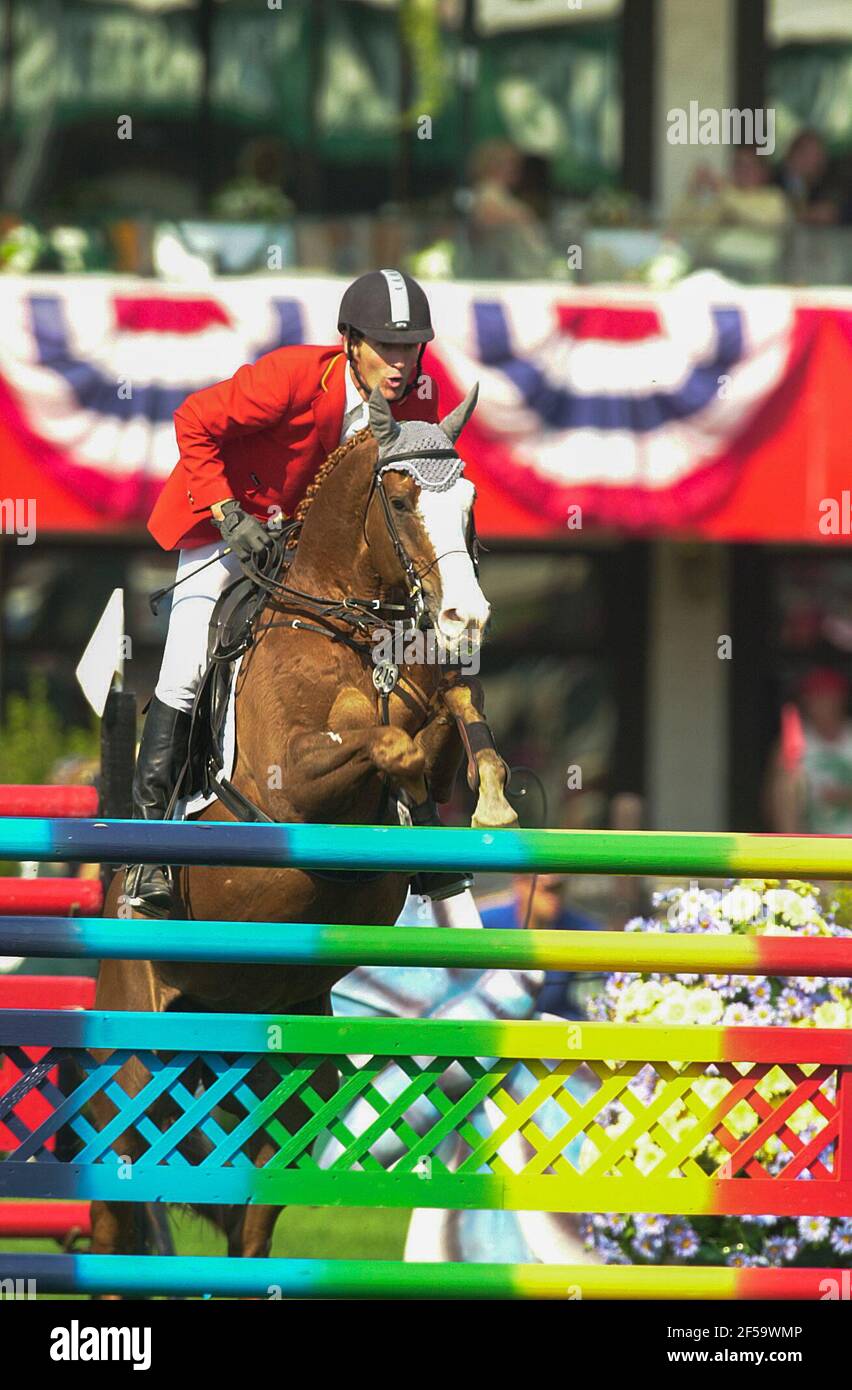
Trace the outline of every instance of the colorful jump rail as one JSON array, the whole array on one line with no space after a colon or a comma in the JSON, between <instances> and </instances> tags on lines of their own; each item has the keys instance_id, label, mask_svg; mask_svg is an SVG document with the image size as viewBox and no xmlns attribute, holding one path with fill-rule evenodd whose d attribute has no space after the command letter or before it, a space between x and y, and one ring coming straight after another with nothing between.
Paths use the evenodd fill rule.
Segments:
<instances>
[{"instance_id":1,"label":"colorful jump rail","mask_svg":"<svg viewBox=\"0 0 852 1390\"><path fill-rule=\"evenodd\" d=\"M0 914L91 913L100 911L103 904L103 888L99 881L67 878L39 879L0 877ZM99 792L94 786L76 785L43 786L26 784L10 785L0 785L0 817L48 817L55 818L96 816L99 810Z\"/></svg>"},{"instance_id":2,"label":"colorful jump rail","mask_svg":"<svg viewBox=\"0 0 852 1390\"><path fill-rule=\"evenodd\" d=\"M96 816L99 811L99 795L95 786L77 785L57 785L49 786L25 784L0 784L0 817L79 817Z\"/></svg>"},{"instance_id":3,"label":"colorful jump rail","mask_svg":"<svg viewBox=\"0 0 852 1390\"><path fill-rule=\"evenodd\" d=\"M5 878L0 878L0 914L22 914L40 916L44 914L79 912L89 913L99 911L103 903L102 885L98 880L57 878L47 879Z\"/></svg>"},{"instance_id":4,"label":"colorful jump rail","mask_svg":"<svg viewBox=\"0 0 852 1390\"><path fill-rule=\"evenodd\" d=\"M852 1030L666 1027L616 1024L374 1019L2 1010L0 1044L23 1078L0 1098L0 1118L19 1142L0 1167L0 1196L37 1199L250 1203L704 1214L844 1215L852 1209ZM54 1110L32 1130L17 1121L15 1106L62 1058L76 1063L76 1079L45 1088ZM146 1143L129 1180L112 1146L132 1126ZM105 1130L95 1133L85 1113L93 1095L106 1091L118 1111ZM151 1079L132 1097L121 1088L121 1073L130 1055L139 1059ZM255 1168L245 1146L263 1128L275 1148L265 1165ZM597 1079L597 1088L583 1103L572 1094L569 1083L581 1067ZM746 1106L755 1113L754 1132L738 1139L727 1117ZM441 1144L461 1139L466 1157L452 1171L440 1157ZM661 1152L650 1172L636 1155L636 1144L645 1135ZM818 1116L804 1140L792 1128L791 1119L802 1106ZM220 1126L217 1109L230 1096L241 1117L229 1132ZM651 1103L633 1088L648 1068L661 1084ZM326 1098L321 1073L330 1057L340 1074L338 1089ZM206 1147L202 1161L190 1164L181 1146L191 1134ZM770 1071L789 1088L781 1100L763 1086ZM354 1102L367 1103L369 1121L349 1126ZM670 1134L666 1116L679 1105L689 1117ZM314 1147L320 1135L333 1140L333 1159ZM172 1122L161 1130L163 1096L168 1095ZM73 1155L62 1162L48 1145L62 1133L61 1153ZM49 1049L35 1064L25 1055L32 1048ZM761 1156L771 1138L776 1151L770 1164ZM195 1084L201 1074L209 1083L199 1095ZM517 1068L525 1075L518 1100Z\"/></svg>"},{"instance_id":5,"label":"colorful jump rail","mask_svg":"<svg viewBox=\"0 0 852 1390\"><path fill-rule=\"evenodd\" d=\"M79 862L124 863L224 864L236 866L395 870L474 869L483 872L551 872L713 877L745 876L852 879L852 836L798 836L704 833L532 830L483 831L470 829L300 824L185 823L19 817L0 820L0 858Z\"/></svg>"},{"instance_id":6,"label":"colorful jump rail","mask_svg":"<svg viewBox=\"0 0 852 1390\"><path fill-rule=\"evenodd\" d=\"M852 1030L621 1026L589 1023L509 1023L6 1010L0 1013L0 1044L21 1074L0 1099L0 1118L18 1142L0 1168L0 1197L58 1200L168 1201L709 1214L848 1215L852 1208ZM0 822L0 856L109 862L132 860L340 868L441 868L688 875L852 878L852 838L439 830L376 827L172 825L22 818ZM785 938L650 937L643 934L507 933L253 923L250 940L225 922L149 923L17 916L0 924L0 949L18 953L295 962L447 964L568 969L620 968L849 976L848 942ZM324 1297L511 1298L848 1298L849 1270L410 1265L392 1262L0 1255L0 1278L35 1278L41 1291ZM15 1107L36 1089L51 1102L51 1114L33 1129L21 1122ZM130 1128L145 1141L129 1180L119 1169L115 1145ZM119 1109L107 1128L97 1133L86 1114L92 1096L104 1089ZM122 1070L131 1056L140 1059L150 1079L134 1097L121 1087ZM268 1162L256 1168L245 1150L261 1127L273 1144ZM636 1159L636 1142L648 1137L661 1154L650 1170ZM569 1085L581 1068L598 1086L579 1100ZM340 1078L330 1099L319 1074L331 1058ZM237 1105L234 1128L220 1124L222 1100ZM755 1116L748 1135L731 1121L734 1109ZM203 1158L187 1161L188 1137L204 1141ZM60 1059L77 1064L63 1069L62 1089L48 1078ZM453 1168L441 1156L447 1140L463 1157ZM689 1118L671 1133L666 1120L676 1107ZM659 1082L642 1098L639 1075ZM807 1106L808 1129L792 1123Z\"/></svg>"},{"instance_id":7,"label":"colorful jump rail","mask_svg":"<svg viewBox=\"0 0 852 1390\"><path fill-rule=\"evenodd\" d=\"M83 917L72 919L33 916L0 918L0 954L40 957L230 962L234 963L443 966L453 968L583 971L622 970L677 973L718 973L852 977L852 942L848 939L816 939L808 937L726 936L608 932L442 928L329 924L253 922L248 936L242 923L199 919L150 922Z\"/></svg>"},{"instance_id":8,"label":"colorful jump rail","mask_svg":"<svg viewBox=\"0 0 852 1390\"><path fill-rule=\"evenodd\" d=\"M103 1294L119 1290L131 1297L167 1296L280 1297L303 1299L378 1299L561 1300L581 1297L585 1300L798 1300L848 1297L849 1281L845 1271L829 1268L760 1269L588 1266L553 1265L400 1263L395 1261L262 1258L58 1255L0 1255L2 1278L35 1282L40 1292Z\"/></svg>"}]
</instances>

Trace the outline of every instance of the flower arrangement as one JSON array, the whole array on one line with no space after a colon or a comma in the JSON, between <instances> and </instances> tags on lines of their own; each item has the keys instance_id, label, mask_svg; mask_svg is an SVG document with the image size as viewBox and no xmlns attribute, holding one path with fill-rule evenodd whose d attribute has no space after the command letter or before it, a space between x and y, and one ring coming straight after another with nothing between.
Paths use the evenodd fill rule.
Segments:
<instances>
[{"instance_id":1,"label":"flower arrangement","mask_svg":"<svg viewBox=\"0 0 852 1390\"><path fill-rule=\"evenodd\" d=\"M743 1267L852 1265L852 1217L695 1216L588 1214L581 1223L586 1246L609 1264L678 1263ZM588 1003L588 1014L593 1020L663 1025L697 1024L839 1028L852 1027L852 980L618 972L608 977L603 991ZM848 895L840 891L824 906L819 888L801 881L748 880L722 890L680 886L653 896L654 917L630 920L625 931L823 936L851 936ZM794 1111L787 1124L804 1144L817 1135L826 1121L818 1107L807 1101ZM693 1092L709 1108L728 1094L730 1084L712 1067L693 1083ZM694 1158L709 1173L716 1172L728 1154L712 1133L702 1137L697 1130ZM738 1139L755 1130L760 1118L748 1101L740 1101L725 1117L725 1126ZM775 1106L794 1088L782 1067L771 1069L754 1089ZM783 1170L791 1154L778 1135L771 1135L755 1157L771 1175ZM650 1172L664 1154L648 1133L640 1137L628 1153L640 1172ZM630 1090L648 1106L664 1084L649 1064L631 1081ZM679 1100L664 1115L666 1131L677 1138L696 1125L694 1114ZM602 1128L613 1137L632 1121L625 1107L615 1104L598 1118ZM823 1083L822 1094L833 1101L833 1082ZM820 1155L822 1163L831 1164L829 1148Z\"/></svg>"}]
</instances>

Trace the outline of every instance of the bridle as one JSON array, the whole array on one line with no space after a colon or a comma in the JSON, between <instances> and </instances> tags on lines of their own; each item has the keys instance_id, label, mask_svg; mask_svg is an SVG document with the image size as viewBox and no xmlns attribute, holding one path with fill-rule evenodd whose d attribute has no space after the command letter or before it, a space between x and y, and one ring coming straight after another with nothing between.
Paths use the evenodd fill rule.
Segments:
<instances>
[{"instance_id":1,"label":"bridle","mask_svg":"<svg viewBox=\"0 0 852 1390\"><path fill-rule=\"evenodd\" d=\"M383 473L395 463L423 461L437 458L458 459L457 451L450 449L429 450L429 455L416 451L380 457L376 460L362 520L362 533L367 544L367 522L374 495L378 494L388 534L403 575L407 597L403 604L387 603L379 599L347 598L343 600L324 599L297 589L276 577L283 561L285 542L293 537L301 522L289 521L279 534L277 552L268 574L253 561L241 561L242 570L261 588L276 598L297 600L299 605L308 605L316 617L346 621L356 628L384 627L387 622L386 614L397 614L395 621L410 624L410 631L420 627L426 612L422 580L429 571L418 572L400 537L383 480ZM469 518L466 552L470 557L478 581L480 546L471 509ZM431 562L430 569L444 555ZM334 629L321 629L331 635Z\"/></svg>"},{"instance_id":2,"label":"bridle","mask_svg":"<svg viewBox=\"0 0 852 1390\"><path fill-rule=\"evenodd\" d=\"M418 574L413 563L400 538L383 481L383 473L397 463L423 461L427 456L417 451L411 451L378 458L373 470L373 476L363 519L363 534L366 542L366 528L370 505L375 493L379 497L389 535L405 579L409 601L413 606L412 620L414 628L420 626L426 610L422 584L423 575ZM470 555L477 581L479 577L479 544L473 521L473 509L471 509L468 531L469 538L466 553ZM428 459L458 459L458 455L453 448L429 450ZM443 553L433 561L431 567L444 557Z\"/></svg>"},{"instance_id":3,"label":"bridle","mask_svg":"<svg viewBox=\"0 0 852 1390\"><path fill-rule=\"evenodd\" d=\"M249 649L261 632L274 626L309 630L346 645L374 664L373 677L382 725L390 726L390 693L395 690L400 699L423 718L428 717L429 697L413 680L408 672L403 678L394 661L375 661L374 642L356 634L387 626L387 614L396 614L414 630L420 625L426 610L422 579L401 541L383 481L383 467L400 462L439 457L459 458L453 449L388 456L376 461L362 521L365 542L368 515L375 493L379 497L387 530L407 586L407 600L401 604L351 597L340 600L322 599L295 588L277 577L283 566L287 541L295 536L303 523L291 520L281 528L267 566L261 567L256 560L240 562L243 573L257 585L258 596L243 632L241 646L211 660L231 660ZM217 795L240 819L270 822L271 818L228 779L215 773ZM262 621L265 607L264 593L285 601L285 607L307 610L315 622L298 617L285 621ZM479 547L471 507L466 552L470 555L477 578L479 574ZM383 773L379 805L373 820L382 824L391 790L388 775ZM311 871L319 877L341 882L340 871ZM364 871L343 876L343 882L364 882ZM351 635L332 625L333 620L343 621L353 628Z\"/></svg>"}]
</instances>

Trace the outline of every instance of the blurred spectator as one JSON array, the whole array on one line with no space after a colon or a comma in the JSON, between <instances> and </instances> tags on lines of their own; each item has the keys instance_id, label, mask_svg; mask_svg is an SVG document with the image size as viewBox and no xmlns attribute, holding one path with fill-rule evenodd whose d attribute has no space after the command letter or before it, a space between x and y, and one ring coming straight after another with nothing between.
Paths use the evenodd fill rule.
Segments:
<instances>
[{"instance_id":1,"label":"blurred spectator","mask_svg":"<svg viewBox=\"0 0 852 1390\"><path fill-rule=\"evenodd\" d=\"M804 129L795 136L774 175L775 184L783 190L798 222L814 225L831 225L838 222L840 210L836 199L829 190L827 176L829 159L826 145L819 133L812 129Z\"/></svg>"},{"instance_id":2,"label":"blurred spectator","mask_svg":"<svg viewBox=\"0 0 852 1390\"><path fill-rule=\"evenodd\" d=\"M847 714L849 683L843 674L831 668L813 668L800 683L797 704L787 705L782 713L782 732L771 758L767 782L767 816L772 830L783 833L852 834L852 723Z\"/></svg>"},{"instance_id":3,"label":"blurred spectator","mask_svg":"<svg viewBox=\"0 0 852 1390\"><path fill-rule=\"evenodd\" d=\"M551 249L541 224L532 207L518 195L524 168L523 156L509 141L491 140L478 146L471 157L470 176L472 189L468 217L470 242L474 260L475 273L482 276L522 276L531 278L548 274L552 259Z\"/></svg>"},{"instance_id":4,"label":"blurred spectator","mask_svg":"<svg viewBox=\"0 0 852 1390\"><path fill-rule=\"evenodd\" d=\"M703 266L711 266L744 283L759 283L778 277L785 240L782 235L791 221L791 209L783 190L772 184L772 170L767 159L750 146L740 146L733 149L730 178L724 178L706 165L697 167L687 192L674 209L671 218L674 230L680 233L692 258Z\"/></svg>"},{"instance_id":5,"label":"blurred spectator","mask_svg":"<svg viewBox=\"0 0 852 1390\"><path fill-rule=\"evenodd\" d=\"M846 154L833 162L830 166L826 181L830 196L837 203L839 223L845 227L852 225L852 154Z\"/></svg>"},{"instance_id":6,"label":"blurred spectator","mask_svg":"<svg viewBox=\"0 0 852 1390\"><path fill-rule=\"evenodd\" d=\"M674 210L673 220L685 224L740 226L774 230L784 227L789 220L790 210L784 190L772 184L772 170L766 157L759 155L755 147L742 145L734 149L730 179L725 179L707 165L697 166L687 193Z\"/></svg>"},{"instance_id":7,"label":"blurred spectator","mask_svg":"<svg viewBox=\"0 0 852 1390\"><path fill-rule=\"evenodd\" d=\"M553 195L550 164L544 156L526 153L522 158L520 175L515 190L516 196L528 206L543 225L547 225L551 216Z\"/></svg>"},{"instance_id":8,"label":"blurred spectator","mask_svg":"<svg viewBox=\"0 0 852 1390\"><path fill-rule=\"evenodd\" d=\"M479 905L484 928L591 931L601 929L604 923L571 906L567 901L568 880L561 874L515 875L509 889L499 895L482 900ZM585 1002L591 993L599 987L603 977L598 973L547 971L543 983L535 1001L536 1012L574 1019L586 1019Z\"/></svg>"}]
</instances>

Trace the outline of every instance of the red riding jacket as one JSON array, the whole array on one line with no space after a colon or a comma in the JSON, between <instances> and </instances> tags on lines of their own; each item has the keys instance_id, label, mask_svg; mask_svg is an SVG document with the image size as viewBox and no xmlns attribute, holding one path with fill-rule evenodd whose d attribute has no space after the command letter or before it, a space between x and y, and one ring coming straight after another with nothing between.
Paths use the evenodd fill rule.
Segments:
<instances>
[{"instance_id":1,"label":"red riding jacket","mask_svg":"<svg viewBox=\"0 0 852 1390\"><path fill-rule=\"evenodd\" d=\"M339 444L345 406L346 358L338 347L299 346L282 347L239 369L229 380L190 394L174 415L180 458L157 500L148 522L149 531L164 549L193 548L221 539L209 516L210 505L234 495L247 512L265 521L276 506L290 517L325 459ZM438 420L437 390L433 381L431 399L421 400L416 390L391 408L396 419Z\"/></svg>"}]
</instances>

